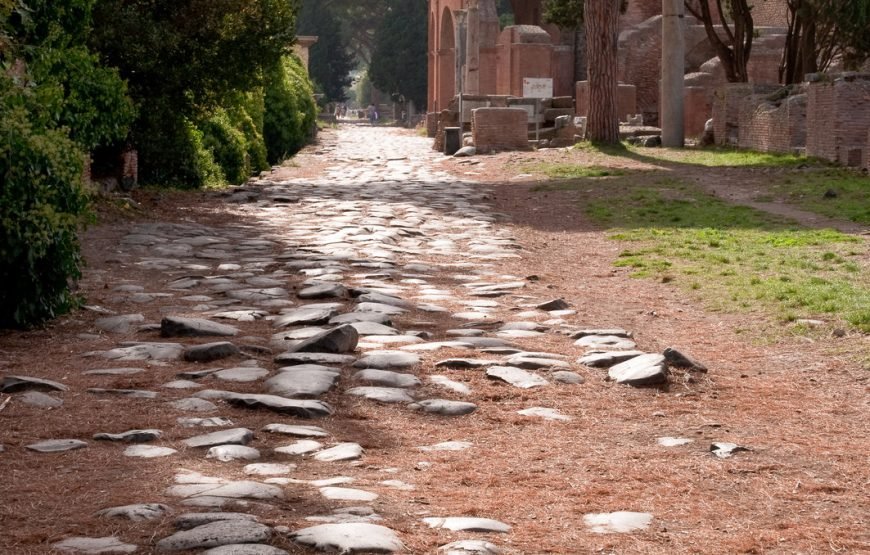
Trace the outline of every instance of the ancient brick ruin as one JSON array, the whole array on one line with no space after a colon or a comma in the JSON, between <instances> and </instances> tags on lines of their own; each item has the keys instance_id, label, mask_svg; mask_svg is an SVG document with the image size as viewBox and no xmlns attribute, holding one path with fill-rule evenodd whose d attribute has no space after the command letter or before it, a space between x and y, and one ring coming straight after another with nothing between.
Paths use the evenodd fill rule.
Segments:
<instances>
[{"instance_id":1,"label":"ancient brick ruin","mask_svg":"<svg viewBox=\"0 0 870 555\"><path fill-rule=\"evenodd\" d=\"M803 85L782 90L778 79L787 26L786 0L764 0L753 7L756 37L749 63L749 83L730 84L701 23L690 16L685 17L685 128L688 139L702 136L707 121L712 117L716 143L773 152L801 152L851 165L868 167L868 129L870 125L870 77L858 75L818 77ZM542 22L541 0L512 0L516 24L500 30L495 0L429 0L429 77L427 129L430 136L441 137L446 126L460 126L474 136L472 108L505 108L522 96L524 78L552 78L552 97L573 97L573 114L584 117L588 112L588 85L583 79L575 79L576 68L583 66L583 47L575 48L576 34ZM661 0L632 0L621 17L619 44L619 114L621 121L636 121L635 114L642 114L642 124L658 126L662 39ZM540 122L546 129L546 139L558 132L561 139L569 140L563 127L554 125L556 117L551 114ZM460 92L476 99L460 118L457 96ZM512 137L520 133L520 124L515 122ZM533 127L531 119L526 126L530 139ZM436 138L436 149L444 144ZM488 132L478 132L479 137L488 136Z\"/></svg>"}]
</instances>

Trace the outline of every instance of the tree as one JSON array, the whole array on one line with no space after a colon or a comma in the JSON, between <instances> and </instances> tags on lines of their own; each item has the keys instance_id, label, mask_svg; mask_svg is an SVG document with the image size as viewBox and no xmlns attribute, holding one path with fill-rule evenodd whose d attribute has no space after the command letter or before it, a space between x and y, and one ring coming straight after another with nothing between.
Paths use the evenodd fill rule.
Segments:
<instances>
[{"instance_id":1,"label":"tree","mask_svg":"<svg viewBox=\"0 0 870 555\"><path fill-rule=\"evenodd\" d=\"M785 85L803 81L805 74L825 71L835 59L840 58L846 68L857 69L870 55L870 0L854 0L847 2L839 0L787 0L788 12L788 29L784 54L780 70L780 79Z\"/></svg>"},{"instance_id":2,"label":"tree","mask_svg":"<svg viewBox=\"0 0 870 555\"><path fill-rule=\"evenodd\" d=\"M351 73L355 65L353 57L350 53L347 40L343 34L342 25L330 6L307 1L302 6L297 27L298 35L318 35L318 41L311 48L309 54L309 74L320 92L324 93L326 101L344 101L347 97L347 90L352 81Z\"/></svg>"},{"instance_id":3,"label":"tree","mask_svg":"<svg viewBox=\"0 0 870 555\"><path fill-rule=\"evenodd\" d=\"M714 47L729 82L747 82L749 78L748 71L748 62L750 57L754 35L754 22L751 12L752 8L751 0L715 0L716 12L711 11L711 0L685 0L686 10L703 23L710 44ZM720 35L715 22L721 27L724 38Z\"/></svg>"},{"instance_id":4,"label":"tree","mask_svg":"<svg viewBox=\"0 0 870 555\"><path fill-rule=\"evenodd\" d=\"M618 66L617 50L619 14L627 8L627 0L546 0L544 6L544 16L546 20L566 29L574 29L585 27L590 105L587 127L587 134L592 141L604 143L619 143L619 121L617 100L618 84L617 72Z\"/></svg>"},{"instance_id":5,"label":"tree","mask_svg":"<svg viewBox=\"0 0 870 555\"><path fill-rule=\"evenodd\" d=\"M376 33L375 46L369 71L370 79L376 88L390 94L400 95L413 102L418 108L425 106L427 93L427 68L426 64L427 36L427 2L423 0L394 0Z\"/></svg>"}]
</instances>

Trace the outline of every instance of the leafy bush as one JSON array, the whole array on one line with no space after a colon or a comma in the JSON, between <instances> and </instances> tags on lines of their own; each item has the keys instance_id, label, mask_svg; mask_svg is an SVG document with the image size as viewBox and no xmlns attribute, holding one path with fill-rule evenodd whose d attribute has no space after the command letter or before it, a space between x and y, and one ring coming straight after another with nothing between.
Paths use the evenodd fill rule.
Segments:
<instances>
[{"instance_id":1,"label":"leafy bush","mask_svg":"<svg viewBox=\"0 0 870 555\"><path fill-rule=\"evenodd\" d=\"M0 281L0 327L25 327L55 316L71 308L76 300L70 291L69 280L79 278L81 262L77 234L78 226L87 209L87 200L82 184L84 154L63 130L41 129L31 123L22 92L16 89L4 78L0 88L0 172L3 178L0 182Z\"/></svg>"},{"instance_id":2,"label":"leafy bush","mask_svg":"<svg viewBox=\"0 0 870 555\"><path fill-rule=\"evenodd\" d=\"M301 62L296 56L286 56L268 73L265 91L265 108L263 132L270 163L277 163L290 156L302 148L312 135L316 118L316 107L311 83Z\"/></svg>"},{"instance_id":3,"label":"leafy bush","mask_svg":"<svg viewBox=\"0 0 870 555\"><path fill-rule=\"evenodd\" d=\"M198 126L203 136L202 143L204 147L211 152L214 160L220 167L227 181L236 184L244 182L251 174L251 167L247 150L247 140L244 134L234 126L225 110L219 109L216 113Z\"/></svg>"}]
</instances>

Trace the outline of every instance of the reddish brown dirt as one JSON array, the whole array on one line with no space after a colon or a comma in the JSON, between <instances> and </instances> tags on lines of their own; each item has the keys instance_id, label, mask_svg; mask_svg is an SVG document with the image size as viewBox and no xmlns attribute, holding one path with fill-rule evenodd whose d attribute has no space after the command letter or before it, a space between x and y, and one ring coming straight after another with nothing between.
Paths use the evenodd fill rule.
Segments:
<instances>
[{"instance_id":1,"label":"reddish brown dirt","mask_svg":"<svg viewBox=\"0 0 870 555\"><path fill-rule=\"evenodd\" d=\"M398 530L411 553L435 553L438 546L466 535L430 530L419 520L424 516L475 515L504 520L515 527L509 535L487 538L519 553L857 553L870 551L868 531L868 369L864 364L870 345L867 336L805 338L776 333L777 324L759 314L709 313L688 294L666 284L632 279L612 266L619 249L575 207L570 192L530 193L533 182L511 181L517 164L556 153L508 154L486 157L477 167L444 160L441 167L489 184L494 210L509 215L507 223L525 249L522 260L501 262L501 271L523 277L538 276L522 294L567 299L576 306L576 323L632 329L642 349L653 351L674 345L709 365L709 374L676 373L667 389L630 389L605 381L602 371L584 369L585 385L522 391L493 383L473 371L435 371L432 363L452 353L425 354L422 375L439 372L474 386L472 399L482 407L468 418L439 419L331 394L338 414L321 423L339 440L359 441L368 451L362 467L325 469L301 460L295 478L321 478L352 471L362 485L393 478L415 484L416 491L383 490L376 507L388 525ZM82 352L114 346L122 337L78 338L93 331L94 312L77 311L38 330L0 334L0 374L28 374L61 381L70 386L63 409L45 411L11 403L0 413L0 441L8 450L0 456L0 552L16 555L51 553L50 543L71 535L99 536L114 535L146 547L171 532L171 519L158 524L99 521L91 515L104 507L141 502L174 502L162 493L180 467L240 480L239 469L203 459L201 452L182 451L181 456L147 462L119 457L117 446L91 442L90 448L63 455L37 455L21 448L41 438L75 437L147 426L165 430L170 444L189 434L174 423L176 414L150 401L97 400L83 391L95 381L81 377L81 370L127 364L100 364L80 356ZM80 290L92 305L110 295L105 284L164 279L118 262L115 251L131 211L103 206L103 224L92 228L83 236L88 267ZM201 222L214 226L237 222L239 217L208 193L137 193L133 219ZM303 517L329 510L315 490L289 487L282 506L249 508L269 524L304 527ZM591 535L582 524L583 514L620 510L648 511L656 515L651 529L628 535ZM186 368L175 365L129 378L103 378L105 386L156 389ZM325 166L316 146L299 156L283 175L314 176ZM518 416L516 410L530 406L554 407L575 418L571 423L549 423ZM414 447L449 440L471 440L476 447L459 453L421 453ZM720 461L705 451L712 441L734 441L753 450ZM279 418L227 408L220 412L254 430ZM659 435L694 438L690 446L664 449L654 443ZM538 350L565 350L565 339L551 336L528 343ZM290 441L260 433L257 447L264 450ZM268 335L266 324L245 325L245 335ZM147 321L159 320L159 314L138 304L128 309L145 312ZM280 537L273 543L293 553L303 552ZM456 324L435 319L434 334ZM410 314L405 323L431 315Z\"/></svg>"}]
</instances>

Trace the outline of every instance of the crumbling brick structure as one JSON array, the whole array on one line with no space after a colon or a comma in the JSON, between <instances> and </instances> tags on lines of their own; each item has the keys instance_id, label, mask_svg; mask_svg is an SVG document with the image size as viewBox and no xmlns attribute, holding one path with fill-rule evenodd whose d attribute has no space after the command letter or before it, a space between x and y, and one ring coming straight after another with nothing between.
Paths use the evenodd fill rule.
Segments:
<instances>
[{"instance_id":1,"label":"crumbling brick structure","mask_svg":"<svg viewBox=\"0 0 870 555\"><path fill-rule=\"evenodd\" d=\"M739 147L765 152L792 153L801 149L807 144L807 95L801 87L793 91L781 90L784 92L771 95L751 95L744 98L740 107L738 141Z\"/></svg>"},{"instance_id":2,"label":"crumbling brick structure","mask_svg":"<svg viewBox=\"0 0 870 555\"><path fill-rule=\"evenodd\" d=\"M528 122L529 114L526 110L519 108L479 108L472 111L472 135L474 144L478 152L482 153L503 150L526 150L530 148L528 138Z\"/></svg>"},{"instance_id":3,"label":"crumbling brick structure","mask_svg":"<svg viewBox=\"0 0 870 555\"><path fill-rule=\"evenodd\" d=\"M870 126L870 74L844 74L836 77L826 76L814 76L808 85L807 134L807 155L814 156L852 166L861 166L867 146L867 131Z\"/></svg>"},{"instance_id":4,"label":"crumbling brick structure","mask_svg":"<svg viewBox=\"0 0 870 555\"><path fill-rule=\"evenodd\" d=\"M779 85L756 85L748 83L730 83L717 88L713 96L713 120L715 141L717 145L737 145L739 138L738 132L741 107L745 98L754 94L770 94L778 89Z\"/></svg>"}]
</instances>

